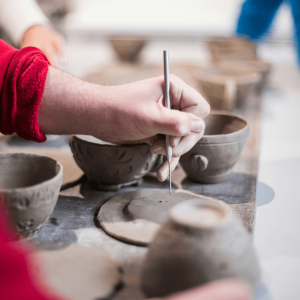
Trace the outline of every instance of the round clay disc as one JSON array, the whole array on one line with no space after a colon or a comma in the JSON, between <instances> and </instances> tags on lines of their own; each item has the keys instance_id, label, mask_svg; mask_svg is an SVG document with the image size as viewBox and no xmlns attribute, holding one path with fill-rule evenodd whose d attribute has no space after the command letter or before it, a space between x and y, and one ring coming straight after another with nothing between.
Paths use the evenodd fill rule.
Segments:
<instances>
[{"instance_id":1,"label":"round clay disc","mask_svg":"<svg viewBox=\"0 0 300 300\"><path fill-rule=\"evenodd\" d=\"M217 203L227 206L224 202L205 196L193 193L189 191L178 189L172 191L172 196L169 195L169 189L143 189L122 194L114 197L107 201L101 208L97 217L98 220L101 226L106 233L120 240L137 245L148 245L152 240L156 232L160 227L161 224L166 220L171 207L181 202L193 199L200 199Z\"/></svg>"}]
</instances>

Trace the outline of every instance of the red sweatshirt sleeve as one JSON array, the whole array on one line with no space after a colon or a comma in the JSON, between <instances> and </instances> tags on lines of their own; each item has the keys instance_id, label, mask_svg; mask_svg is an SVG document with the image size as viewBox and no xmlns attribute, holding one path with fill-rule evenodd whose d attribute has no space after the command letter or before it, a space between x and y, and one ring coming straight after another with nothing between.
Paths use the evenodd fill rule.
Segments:
<instances>
[{"instance_id":1,"label":"red sweatshirt sleeve","mask_svg":"<svg viewBox=\"0 0 300 300\"><path fill-rule=\"evenodd\" d=\"M11 134L16 133L22 138L38 142L44 142L46 139L45 135L39 130L38 117L39 107L43 94L48 70L49 62L41 50L34 47L28 47L18 50L8 45L4 41L0 40L0 127L0 131L4 134Z\"/></svg>"}]
</instances>

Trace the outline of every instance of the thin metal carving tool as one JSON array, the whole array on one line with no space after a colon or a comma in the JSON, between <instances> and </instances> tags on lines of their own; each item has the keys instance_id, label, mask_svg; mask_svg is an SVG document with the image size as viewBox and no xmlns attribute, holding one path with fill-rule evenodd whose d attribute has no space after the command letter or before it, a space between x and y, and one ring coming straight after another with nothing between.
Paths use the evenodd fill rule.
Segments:
<instances>
[{"instance_id":1,"label":"thin metal carving tool","mask_svg":"<svg viewBox=\"0 0 300 300\"><path fill-rule=\"evenodd\" d=\"M169 109L171 109L170 96L169 91L170 93L170 89L169 70L169 55L168 50L164 50L163 52L164 68L164 90L165 106ZM171 171L170 167L172 155L172 147L170 143L170 136L166 134L166 150L167 158L169 166L169 191L171 197Z\"/></svg>"}]
</instances>

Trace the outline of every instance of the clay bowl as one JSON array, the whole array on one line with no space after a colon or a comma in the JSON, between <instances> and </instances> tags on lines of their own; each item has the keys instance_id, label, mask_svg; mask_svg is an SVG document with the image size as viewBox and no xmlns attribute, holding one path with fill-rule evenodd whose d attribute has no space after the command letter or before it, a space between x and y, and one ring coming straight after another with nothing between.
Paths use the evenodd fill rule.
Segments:
<instances>
[{"instance_id":1,"label":"clay bowl","mask_svg":"<svg viewBox=\"0 0 300 300\"><path fill-rule=\"evenodd\" d=\"M110 43L120 59L120 60L125 61L133 62L137 60L139 54L146 43L147 42L143 39L139 38L114 38L110 40Z\"/></svg>"},{"instance_id":2,"label":"clay bowl","mask_svg":"<svg viewBox=\"0 0 300 300\"><path fill-rule=\"evenodd\" d=\"M235 164L238 160L242 152L248 137L250 128L246 120L236 115L224 112L218 112L214 111L204 119L206 126L204 135L200 141L189 151L180 157L180 163L189 178L197 182L204 183L216 183L226 180Z\"/></svg>"},{"instance_id":3,"label":"clay bowl","mask_svg":"<svg viewBox=\"0 0 300 300\"><path fill-rule=\"evenodd\" d=\"M150 153L150 145L146 144L118 145L109 144L90 136L77 135L70 138L70 146L73 153L73 156L77 164L83 171L91 182L96 184L97 187L104 190L118 190L123 186L134 185L139 185L142 181L142 177L149 173L157 159L157 155Z\"/></svg>"},{"instance_id":4,"label":"clay bowl","mask_svg":"<svg viewBox=\"0 0 300 300\"><path fill-rule=\"evenodd\" d=\"M256 87L256 91L258 95L261 94L261 93L267 82L268 77L270 73L272 65L268 62L256 59L257 60L241 60L233 58L223 58L225 59L221 61L219 65L225 68L232 70L243 70L251 72L255 72L259 73L261 78Z\"/></svg>"},{"instance_id":5,"label":"clay bowl","mask_svg":"<svg viewBox=\"0 0 300 300\"><path fill-rule=\"evenodd\" d=\"M242 106L247 99L253 94L258 83L261 79L261 76L256 72L246 69L231 69L219 66L221 67L213 67L200 70L194 73L194 75L198 83L198 88L210 105L213 110L231 110L235 107Z\"/></svg>"},{"instance_id":6,"label":"clay bowl","mask_svg":"<svg viewBox=\"0 0 300 300\"><path fill-rule=\"evenodd\" d=\"M40 230L51 214L57 201L63 177L63 166L58 162L48 157L36 155L19 153L14 153L10 154L0 154L0 195L7 207L7 213L20 237L27 237L32 235Z\"/></svg>"},{"instance_id":7,"label":"clay bowl","mask_svg":"<svg viewBox=\"0 0 300 300\"><path fill-rule=\"evenodd\" d=\"M256 254L253 248L251 238L246 230L238 221L233 218L230 210L213 202L198 200L191 200L178 204L171 209L168 219L157 232L150 246L142 266L141 279L142 288L148 298L162 297L198 286L213 281L228 278L235 278L246 282L254 293L260 282L260 270Z\"/></svg>"},{"instance_id":8,"label":"clay bowl","mask_svg":"<svg viewBox=\"0 0 300 300\"><path fill-rule=\"evenodd\" d=\"M207 44L213 63L217 63L225 57L236 57L240 59L257 59L256 49L255 45L247 38L241 37L220 37L211 40L207 42Z\"/></svg>"}]
</instances>

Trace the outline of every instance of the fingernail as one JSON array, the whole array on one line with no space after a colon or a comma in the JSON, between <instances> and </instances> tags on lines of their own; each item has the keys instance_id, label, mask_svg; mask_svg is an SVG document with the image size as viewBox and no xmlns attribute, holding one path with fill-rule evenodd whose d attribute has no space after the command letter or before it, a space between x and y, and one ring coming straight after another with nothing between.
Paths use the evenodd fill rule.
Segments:
<instances>
[{"instance_id":1,"label":"fingernail","mask_svg":"<svg viewBox=\"0 0 300 300\"><path fill-rule=\"evenodd\" d=\"M178 146L179 143L181 139L181 137L177 137L173 139L172 142L172 146L174 147Z\"/></svg>"},{"instance_id":2,"label":"fingernail","mask_svg":"<svg viewBox=\"0 0 300 300\"><path fill-rule=\"evenodd\" d=\"M167 178L168 174L168 169L164 168L161 172L161 176L165 179L164 180Z\"/></svg>"},{"instance_id":3,"label":"fingernail","mask_svg":"<svg viewBox=\"0 0 300 300\"><path fill-rule=\"evenodd\" d=\"M157 178L160 179L158 180L162 182L165 181L166 177L167 177L167 173L168 173L166 169L164 167L163 169L159 169L157 172Z\"/></svg>"},{"instance_id":4,"label":"fingernail","mask_svg":"<svg viewBox=\"0 0 300 300\"><path fill-rule=\"evenodd\" d=\"M147 144L152 145L156 140L152 137L151 137L147 139L146 142Z\"/></svg>"},{"instance_id":5,"label":"fingernail","mask_svg":"<svg viewBox=\"0 0 300 300\"><path fill-rule=\"evenodd\" d=\"M205 127L205 125L203 121L204 120L193 120L191 123L191 132L194 133L199 133L203 131Z\"/></svg>"},{"instance_id":6,"label":"fingernail","mask_svg":"<svg viewBox=\"0 0 300 300\"><path fill-rule=\"evenodd\" d=\"M153 152L157 154L162 154L163 149L160 147L153 149L152 153Z\"/></svg>"}]
</instances>

